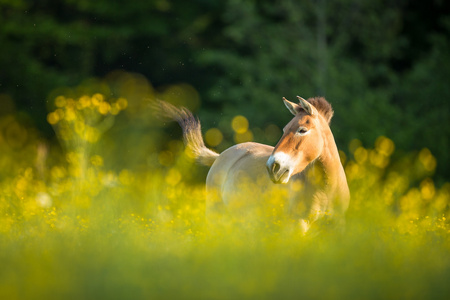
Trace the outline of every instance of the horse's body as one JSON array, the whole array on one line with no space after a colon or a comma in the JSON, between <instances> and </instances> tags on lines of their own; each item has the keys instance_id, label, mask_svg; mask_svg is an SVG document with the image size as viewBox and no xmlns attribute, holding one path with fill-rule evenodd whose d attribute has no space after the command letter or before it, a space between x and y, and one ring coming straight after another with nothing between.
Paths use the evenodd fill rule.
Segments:
<instances>
[{"instance_id":1,"label":"horse's body","mask_svg":"<svg viewBox=\"0 0 450 300\"><path fill-rule=\"evenodd\" d=\"M244 143L233 146L218 154L205 147L201 133L199 121L186 109L179 109L165 102L159 102L161 111L178 121L183 129L185 142L201 163L211 166L206 182L207 194L207 213L225 210L235 214L252 212L254 208L263 205L264 198L275 188L288 195L286 206L292 217L298 219L303 231L307 231L311 223L325 215L339 222L343 221L344 214L348 207L349 199L349 191L345 175L334 139L329 126L329 122L333 114L331 107L324 98L312 98L307 101L299 97L300 105L284 100L285 104L295 117L285 126L283 136L275 147L256 143Z\"/></svg>"}]
</instances>

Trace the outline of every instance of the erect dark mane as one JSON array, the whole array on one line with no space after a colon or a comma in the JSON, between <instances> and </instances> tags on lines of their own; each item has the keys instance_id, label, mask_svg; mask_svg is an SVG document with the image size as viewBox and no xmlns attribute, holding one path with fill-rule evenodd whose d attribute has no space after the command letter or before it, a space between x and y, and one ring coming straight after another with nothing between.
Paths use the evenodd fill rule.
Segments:
<instances>
[{"instance_id":1,"label":"erect dark mane","mask_svg":"<svg viewBox=\"0 0 450 300\"><path fill-rule=\"evenodd\" d=\"M318 111L319 113L323 115L328 122L329 124L334 112L330 103L323 97L313 97L315 98L310 98L306 100L313 105Z\"/></svg>"}]
</instances>

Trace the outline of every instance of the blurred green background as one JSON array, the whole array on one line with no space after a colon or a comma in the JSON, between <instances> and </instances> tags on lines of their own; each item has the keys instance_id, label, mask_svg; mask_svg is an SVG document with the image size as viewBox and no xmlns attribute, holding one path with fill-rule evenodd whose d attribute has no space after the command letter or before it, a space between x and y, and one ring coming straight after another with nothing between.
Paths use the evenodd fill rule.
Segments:
<instances>
[{"instance_id":1,"label":"blurred green background","mask_svg":"<svg viewBox=\"0 0 450 300\"><path fill-rule=\"evenodd\" d=\"M304 299L450 299L450 174L449 167L450 109L450 1L376 0L241 1L175 0L139 1L83 0L0 0L0 299ZM201 118L206 145L220 151L235 143L251 140L274 145L281 136L281 129L292 117L281 102L283 95L294 102L296 94L306 98L319 95L327 97L336 111L331 126L337 141L352 196L345 233L318 227L305 236L298 233L298 221L285 214L283 194L268 193L261 202L265 209L245 220L234 219L213 226L205 217L205 167L196 167L183 145L179 125L154 117L150 103L156 98L187 107ZM255 196L243 193L243 199Z\"/></svg>"},{"instance_id":2,"label":"blurred green background","mask_svg":"<svg viewBox=\"0 0 450 300\"><path fill-rule=\"evenodd\" d=\"M393 140L400 155L429 148L438 161L437 176L442 181L449 179L450 97L450 2L442 0L419 1L409 0L388 1L384 0L249 1L167 0L144 1L104 0L0 0L0 112L2 116L13 114L29 127L36 128L43 139L52 140L54 133L46 117L56 96L65 93L64 87L84 86L101 81L115 82L119 70L133 73L134 86L148 89L135 95L154 94L187 106L200 116L205 130L217 127L224 138L214 141L214 131L211 138L219 151L234 143L231 124L233 116L242 115L247 119L253 132L246 138L274 145L281 134L280 128L291 118L281 103L282 95L292 100L298 95L306 98L318 95L325 96L336 110L332 125L338 146L345 152L351 140L358 139L365 145L372 145L378 136L383 135ZM128 125L136 121L140 126L123 127L122 131L138 140L153 129L156 121L138 113L146 108L129 97ZM174 128L165 130L171 135L180 134Z\"/></svg>"}]
</instances>

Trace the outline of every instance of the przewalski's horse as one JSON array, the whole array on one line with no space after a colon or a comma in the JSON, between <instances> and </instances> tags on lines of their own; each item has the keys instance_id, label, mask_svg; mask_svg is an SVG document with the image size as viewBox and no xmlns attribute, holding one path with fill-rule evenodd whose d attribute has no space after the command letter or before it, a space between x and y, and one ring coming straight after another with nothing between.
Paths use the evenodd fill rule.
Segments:
<instances>
[{"instance_id":1,"label":"przewalski's horse","mask_svg":"<svg viewBox=\"0 0 450 300\"><path fill-rule=\"evenodd\" d=\"M329 103L322 96L306 100L298 96L299 105L283 98L284 103L294 117L283 129L283 135L275 147L251 142L234 145L219 154L207 148L204 143L199 120L194 117L190 111L184 108L178 108L166 102L159 101L157 107L160 113L177 121L182 128L185 143L200 163L211 167L206 179L207 197L207 213L224 209L235 213L257 204L269 188L285 184L289 194L286 207L293 218L298 219L301 230L306 233L312 223L325 216L339 224L344 222L344 216L349 204L349 190L334 138L329 126L330 121L334 113ZM251 194L243 194L244 189L251 183Z\"/></svg>"}]
</instances>

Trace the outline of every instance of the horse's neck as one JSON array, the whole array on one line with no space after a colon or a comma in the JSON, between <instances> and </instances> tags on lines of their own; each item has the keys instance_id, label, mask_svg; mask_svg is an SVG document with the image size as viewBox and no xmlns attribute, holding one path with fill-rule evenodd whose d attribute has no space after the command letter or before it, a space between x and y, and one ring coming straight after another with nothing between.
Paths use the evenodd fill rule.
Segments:
<instances>
[{"instance_id":1,"label":"horse's neck","mask_svg":"<svg viewBox=\"0 0 450 300\"><path fill-rule=\"evenodd\" d=\"M318 159L318 161L322 167L324 176L324 190L328 197L331 201L326 209L330 211L338 215L343 215L348 208L350 195L345 173L342 165L334 138L330 129L329 132L325 133L324 146L322 153Z\"/></svg>"},{"instance_id":2,"label":"horse's neck","mask_svg":"<svg viewBox=\"0 0 450 300\"><path fill-rule=\"evenodd\" d=\"M342 180L345 180L345 175L340 159L337 147L333 136L330 130L329 132L326 132L324 140L324 148L321 155L319 157L317 162L323 170L325 184L328 189L335 189L341 184Z\"/></svg>"}]
</instances>

